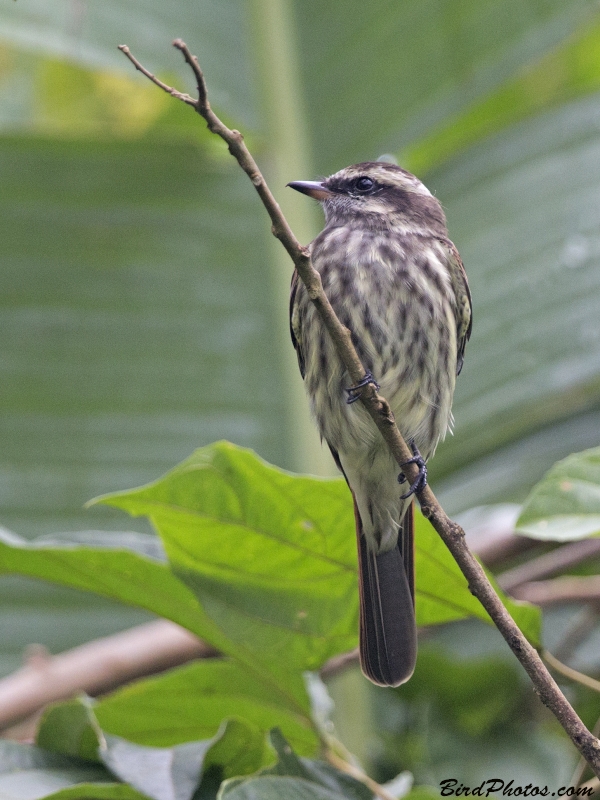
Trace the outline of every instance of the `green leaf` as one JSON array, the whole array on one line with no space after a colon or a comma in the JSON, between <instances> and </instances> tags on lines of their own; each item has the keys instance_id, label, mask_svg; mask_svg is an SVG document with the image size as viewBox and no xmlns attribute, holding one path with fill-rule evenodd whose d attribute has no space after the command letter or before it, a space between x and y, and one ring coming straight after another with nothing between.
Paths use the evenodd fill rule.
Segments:
<instances>
[{"instance_id":1,"label":"green leaf","mask_svg":"<svg viewBox=\"0 0 600 800\"><path fill-rule=\"evenodd\" d=\"M113 534L109 539L114 547L123 541L121 548L89 547L79 544L68 544L66 540L56 545L45 542L28 542L15 535L0 531L0 573L25 575L100 594L129 604L143 607L178 623L210 641L214 626L209 621L203 625L204 616L197 600L185 585L173 575L168 566L130 549L133 539L128 535Z\"/></svg>"},{"instance_id":2,"label":"green leaf","mask_svg":"<svg viewBox=\"0 0 600 800\"><path fill-rule=\"evenodd\" d=\"M207 613L233 641L275 663L279 671L318 669L330 656L355 647L358 622L356 594L356 561L352 518L348 491L342 482L296 476L270 466L250 451L223 442L200 449L159 481L142 488L101 498L100 502L120 507L135 515L147 514L162 538L172 569L195 593Z\"/></svg>"},{"instance_id":3,"label":"green leaf","mask_svg":"<svg viewBox=\"0 0 600 800\"><path fill-rule=\"evenodd\" d=\"M417 623L423 626L453 621L471 616L481 619L489 624L493 624L489 616L479 601L470 593L466 579L441 539L427 520L420 514L416 514L416 533L415 568L417 579L416 603ZM505 606L525 636L534 644L539 644L541 635L541 612L539 608L528 603L513 600L502 591L491 574L486 572L488 578Z\"/></svg>"},{"instance_id":4,"label":"green leaf","mask_svg":"<svg viewBox=\"0 0 600 800\"><path fill-rule=\"evenodd\" d=\"M246 800L278 798L291 798L299 800L371 800L373 794L364 784L326 763L298 757L278 730L274 729L270 735L271 742L278 755L278 762L273 766L262 771L259 775L244 779L234 779L224 782L218 796L219 800Z\"/></svg>"},{"instance_id":5,"label":"green leaf","mask_svg":"<svg viewBox=\"0 0 600 800\"><path fill-rule=\"evenodd\" d=\"M595 448L573 454L555 464L532 490L524 505L517 522L517 530L521 533L536 539L562 541L570 541L600 534L600 448Z\"/></svg>"},{"instance_id":6,"label":"green leaf","mask_svg":"<svg viewBox=\"0 0 600 800\"><path fill-rule=\"evenodd\" d=\"M264 733L257 725L253 725L246 721L235 718L229 718L222 723L220 732L214 739L204 758L203 774L212 767L218 767L225 778L253 773L272 761L272 755L268 747Z\"/></svg>"},{"instance_id":7,"label":"green leaf","mask_svg":"<svg viewBox=\"0 0 600 800\"><path fill-rule=\"evenodd\" d=\"M151 746L130 740L101 729L96 710L116 728L129 714L135 717L134 732L139 732L152 715L151 729L155 740L158 726L169 724L156 706L148 707L148 693L144 693L143 681L133 687L137 702L115 696L94 709L87 699L58 703L45 711L38 733L37 743L45 752L72 756L74 765L83 760L102 761L113 775L153 800L190 800L206 770L217 767L222 777L252 773L273 759L266 747L265 730L239 718L224 719L225 709L221 707L216 732L206 719L206 712L210 713L210 700L205 704L197 697L194 711L202 722L194 728L180 719L177 731L182 743L169 747ZM157 678L155 682L167 690L167 709L173 722L187 710L188 698L176 697L164 686L171 676ZM238 686L239 711L244 712L243 690ZM274 713L273 718L285 721L285 713ZM193 739L206 733L207 729L212 735L199 741ZM243 674L234 675L230 673L227 677L243 681ZM210 693L205 685L204 701ZM212 691L219 692L213 683Z\"/></svg>"},{"instance_id":8,"label":"green leaf","mask_svg":"<svg viewBox=\"0 0 600 800\"><path fill-rule=\"evenodd\" d=\"M146 514L158 530L174 570L196 593L206 611L231 639L294 669L317 669L326 658L355 646L358 624L354 522L349 493L344 482L295 476L269 465L250 452L223 442L199 450L155 484L99 499L135 514ZM417 620L419 625L431 625L472 616L491 621L483 608L468 590L466 579L429 523L418 515L416 546ZM539 640L540 612L529 604L521 604L501 596L531 641Z\"/></svg>"},{"instance_id":9,"label":"green leaf","mask_svg":"<svg viewBox=\"0 0 600 800\"><path fill-rule=\"evenodd\" d=\"M44 711L38 729L36 737L36 744L47 751L86 760L100 762L98 749L102 742L102 734L96 719L93 713L90 701L86 698L79 698L49 706Z\"/></svg>"},{"instance_id":10,"label":"green leaf","mask_svg":"<svg viewBox=\"0 0 600 800\"><path fill-rule=\"evenodd\" d=\"M43 800L148 800L148 796L140 793L131 787L123 784L102 784L98 783L88 784L81 783L69 788L44 796ZM34 800L29 794L22 800ZM21 800L17 796L14 800Z\"/></svg>"},{"instance_id":11,"label":"green leaf","mask_svg":"<svg viewBox=\"0 0 600 800\"><path fill-rule=\"evenodd\" d=\"M150 747L137 744L115 735L104 733L100 753L103 761L113 774L154 800L190 800L198 787L205 770L218 765L223 775L230 771L237 775L237 769L241 767L242 773L256 770L263 760L265 752L265 736L257 729L240 720L227 720L222 723L219 730L213 738L200 741L192 741L169 748Z\"/></svg>"},{"instance_id":12,"label":"green leaf","mask_svg":"<svg viewBox=\"0 0 600 800\"><path fill-rule=\"evenodd\" d=\"M401 799L404 800L440 800L441 796L439 790L433 787L425 786L417 786L412 788L410 792Z\"/></svg>"},{"instance_id":13,"label":"green leaf","mask_svg":"<svg viewBox=\"0 0 600 800\"><path fill-rule=\"evenodd\" d=\"M275 692L269 676L257 675L231 660L211 659L196 662L170 671L162 675L139 681L100 700L94 708L95 715L104 730L141 744L156 746L167 746L214 736L225 718L243 718L246 726L244 735L250 737L247 751L249 763L254 763L253 759L268 758L251 732L259 729L262 737L275 725L281 728L297 750L304 755L313 755L318 745L318 739L307 713L300 715L295 704L281 694ZM229 761L218 760L219 744L207 756L209 763L213 758L229 773ZM245 768L238 764L239 774L245 774Z\"/></svg>"},{"instance_id":14,"label":"green leaf","mask_svg":"<svg viewBox=\"0 0 600 800\"><path fill-rule=\"evenodd\" d=\"M239 718L219 719L217 732L209 738L191 742L194 734L204 734L204 730L186 728L187 740L182 736L183 743L168 747L148 746L102 730L94 709L87 699L58 703L45 711L38 733L36 751L52 763L52 753L74 757L68 763L80 767L82 761L102 761L113 775L153 800L190 800L206 771L217 767L221 776L242 775L254 772L273 758L266 748L265 731ZM129 714L145 716L145 721L159 710L155 707L149 709L144 703L148 700L142 689L140 702L140 683L132 688L137 691L137 703L120 702L120 697L108 699L109 712L99 706L101 715L111 721L110 707L114 712L112 722L117 718L123 720ZM186 708L183 697L178 697L179 705L173 704L174 696L167 693L172 720ZM205 713L210 704L197 703L194 710L206 726ZM159 711L152 724L153 732L163 721ZM275 714L274 717L285 721L285 714ZM238 697L243 705L242 690L238 688ZM109 787L107 797L112 797L113 787ZM143 723L136 719L138 732ZM238 678L243 676L229 674L229 678ZM160 685L164 679L160 678L156 680ZM184 728L180 725L179 736Z\"/></svg>"},{"instance_id":15,"label":"green leaf","mask_svg":"<svg viewBox=\"0 0 600 800\"><path fill-rule=\"evenodd\" d=\"M255 121L254 94L251 87L245 26L245 3L235 0L224 6L216 0L203 0L201 12L194 0L179 0L176 16L165 13L165 7L157 0L136 0L126 11L117 0L108 0L100 6L91 6L85 13L85 21L59 0L48 0L43 6L33 7L23 3L6 4L0 11L3 39L24 50L50 55L105 71L118 71L133 75L133 67L117 49L119 43L128 43L135 54L154 72L177 72L184 90L193 90L193 79L180 54L170 46L173 39L185 34L191 47L202 54L202 65L214 88L213 103L244 119L246 124ZM144 85L140 77L137 82Z\"/></svg>"},{"instance_id":16,"label":"green leaf","mask_svg":"<svg viewBox=\"0 0 600 800\"><path fill-rule=\"evenodd\" d=\"M541 57L533 61L497 89L476 102L463 113L446 120L440 128L404 149L402 156L402 163L417 174L422 174L478 141L544 109L557 106L576 97L597 91L600 87L599 53L600 27L597 20L591 25L589 19L577 32Z\"/></svg>"}]
</instances>

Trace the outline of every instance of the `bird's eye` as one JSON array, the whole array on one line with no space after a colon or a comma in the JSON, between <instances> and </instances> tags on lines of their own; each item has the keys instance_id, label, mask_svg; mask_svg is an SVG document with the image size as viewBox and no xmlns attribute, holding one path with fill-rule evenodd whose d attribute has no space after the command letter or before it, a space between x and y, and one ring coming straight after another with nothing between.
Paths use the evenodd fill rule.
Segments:
<instances>
[{"instance_id":1,"label":"bird's eye","mask_svg":"<svg viewBox=\"0 0 600 800\"><path fill-rule=\"evenodd\" d=\"M372 189L375 184L371 178L362 176L358 178L355 182L355 187L358 191L362 192L366 192Z\"/></svg>"}]
</instances>

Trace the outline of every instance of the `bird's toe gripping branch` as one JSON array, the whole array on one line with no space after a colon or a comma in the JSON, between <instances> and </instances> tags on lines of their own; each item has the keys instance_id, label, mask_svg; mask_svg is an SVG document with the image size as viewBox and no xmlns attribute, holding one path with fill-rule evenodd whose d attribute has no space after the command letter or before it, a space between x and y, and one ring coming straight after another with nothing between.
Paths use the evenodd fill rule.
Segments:
<instances>
[{"instance_id":1,"label":"bird's toe gripping branch","mask_svg":"<svg viewBox=\"0 0 600 800\"><path fill-rule=\"evenodd\" d=\"M407 493L401 496L401 499L407 499L412 495L423 490L427 484L427 467L424 459L413 441L410 444L413 454L412 458L402 464L402 466L412 463L416 464L419 468L419 474L417 478L411 485ZM398 481L401 485L407 480L405 475L401 472L398 476Z\"/></svg>"},{"instance_id":2,"label":"bird's toe gripping branch","mask_svg":"<svg viewBox=\"0 0 600 800\"><path fill-rule=\"evenodd\" d=\"M380 385L375 380L371 372L372 371L367 371L365 375L357 384L346 389L347 394L348 392L347 404L353 404L360 398L361 390L366 386L371 383L376 387L376 391L380 389Z\"/></svg>"}]
</instances>

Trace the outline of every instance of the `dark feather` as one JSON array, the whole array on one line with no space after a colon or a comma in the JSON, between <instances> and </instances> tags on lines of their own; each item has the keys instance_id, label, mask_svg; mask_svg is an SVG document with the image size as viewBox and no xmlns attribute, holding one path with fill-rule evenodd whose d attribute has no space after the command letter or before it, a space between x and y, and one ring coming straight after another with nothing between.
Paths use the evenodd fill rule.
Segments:
<instances>
[{"instance_id":1,"label":"dark feather","mask_svg":"<svg viewBox=\"0 0 600 800\"><path fill-rule=\"evenodd\" d=\"M457 249L453 243L447 238L439 238L447 257L447 264L456 301L457 343L457 363L456 374L460 374L464 360L465 347L471 335L472 329L472 300L470 290L462 261Z\"/></svg>"},{"instance_id":2,"label":"dark feather","mask_svg":"<svg viewBox=\"0 0 600 800\"><path fill-rule=\"evenodd\" d=\"M412 503L404 517L397 545L393 550L378 555L368 549L357 504L354 500L359 572L359 600L360 604L359 643L361 669L370 680L381 686L397 686L407 681L414 671L417 654L417 640L415 612L414 525L414 507ZM347 481L337 452L330 446L333 459Z\"/></svg>"},{"instance_id":3,"label":"dark feather","mask_svg":"<svg viewBox=\"0 0 600 800\"><path fill-rule=\"evenodd\" d=\"M414 602L413 531L413 508L412 503L404 519L402 533L395 548L384 553L376 554L368 549L366 539L363 534L359 513L355 502L355 511L359 560L360 634L360 659L362 672L373 682L382 686L397 686L407 681L414 672L417 653L417 641Z\"/></svg>"},{"instance_id":4,"label":"dark feather","mask_svg":"<svg viewBox=\"0 0 600 800\"><path fill-rule=\"evenodd\" d=\"M289 310L290 328L291 339L297 355L301 375L304 380L305 374L305 364L304 357L301 345L301 335L299 329L295 329L294 324L295 317L294 312L297 292L299 288L300 280L297 271L294 269L291 282Z\"/></svg>"}]
</instances>

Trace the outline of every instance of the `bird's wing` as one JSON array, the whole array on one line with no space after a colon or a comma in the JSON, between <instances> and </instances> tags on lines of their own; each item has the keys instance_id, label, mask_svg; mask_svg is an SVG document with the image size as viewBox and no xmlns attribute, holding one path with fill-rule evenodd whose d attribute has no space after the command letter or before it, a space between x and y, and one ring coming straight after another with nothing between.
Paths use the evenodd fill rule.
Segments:
<instances>
[{"instance_id":1,"label":"bird's wing","mask_svg":"<svg viewBox=\"0 0 600 800\"><path fill-rule=\"evenodd\" d=\"M297 271L295 269L292 276L289 309L290 332L293 345L296 351L301 375L304 380L305 375L305 361L302 346L302 342L300 316L298 309L297 294L301 284Z\"/></svg>"},{"instance_id":2,"label":"bird's wing","mask_svg":"<svg viewBox=\"0 0 600 800\"><path fill-rule=\"evenodd\" d=\"M472 302L466 274L458 251L452 242L444 239L441 244L446 256L451 283L456 299L457 348L457 375L460 374L463 364L466 344L470 337L472 329Z\"/></svg>"}]
</instances>

